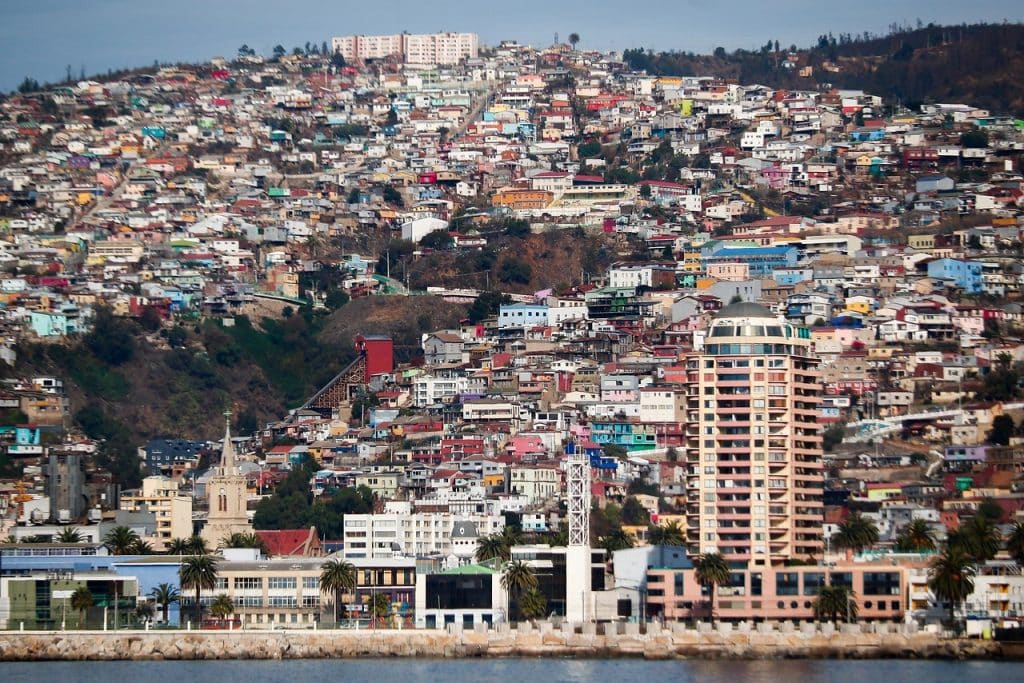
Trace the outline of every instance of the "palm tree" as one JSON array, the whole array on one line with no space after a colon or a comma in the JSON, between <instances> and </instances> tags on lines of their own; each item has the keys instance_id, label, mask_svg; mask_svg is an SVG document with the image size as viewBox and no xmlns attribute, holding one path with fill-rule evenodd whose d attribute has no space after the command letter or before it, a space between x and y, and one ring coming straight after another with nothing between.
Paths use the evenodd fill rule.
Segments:
<instances>
[{"instance_id":1,"label":"palm tree","mask_svg":"<svg viewBox=\"0 0 1024 683\"><path fill-rule=\"evenodd\" d=\"M217 570L217 562L211 555L200 555L185 558L179 568L180 585L183 590L195 589L195 608L196 624L201 623L202 608L201 603L201 590L211 590L216 586Z\"/></svg>"},{"instance_id":2,"label":"palm tree","mask_svg":"<svg viewBox=\"0 0 1024 683\"><path fill-rule=\"evenodd\" d=\"M169 583L160 583L152 589L150 594L154 601L161 607L163 621L166 625L169 619L169 608L170 604L178 602L180 598L180 594L177 588L173 585Z\"/></svg>"},{"instance_id":3,"label":"palm tree","mask_svg":"<svg viewBox=\"0 0 1024 683\"><path fill-rule=\"evenodd\" d=\"M574 51L577 45L580 41L580 37L578 33L573 32L569 34L568 40Z\"/></svg>"},{"instance_id":4,"label":"palm tree","mask_svg":"<svg viewBox=\"0 0 1024 683\"><path fill-rule=\"evenodd\" d=\"M929 569L929 587L938 599L949 603L950 626L955 624L956 607L974 591L974 577L976 573L975 560L962 546L955 544L948 544L943 552L934 558Z\"/></svg>"},{"instance_id":5,"label":"palm tree","mask_svg":"<svg viewBox=\"0 0 1024 683\"><path fill-rule=\"evenodd\" d=\"M922 519L914 519L909 524L902 528L897 538L896 548L904 552L921 552L932 551L936 549L936 542L928 523Z\"/></svg>"},{"instance_id":6,"label":"palm tree","mask_svg":"<svg viewBox=\"0 0 1024 683\"><path fill-rule=\"evenodd\" d=\"M633 536L620 527L617 527L608 535L601 537L600 542L600 546L605 549L609 554L615 551L634 547L635 541Z\"/></svg>"},{"instance_id":7,"label":"palm tree","mask_svg":"<svg viewBox=\"0 0 1024 683\"><path fill-rule=\"evenodd\" d=\"M180 555L191 554L191 548L189 539L179 538L172 538L166 545L166 554L171 555Z\"/></svg>"},{"instance_id":8,"label":"palm tree","mask_svg":"<svg viewBox=\"0 0 1024 683\"><path fill-rule=\"evenodd\" d=\"M510 560L510 550L501 534L490 534L479 539L475 557L478 562L482 562L493 559L504 561Z\"/></svg>"},{"instance_id":9,"label":"palm tree","mask_svg":"<svg viewBox=\"0 0 1024 683\"><path fill-rule=\"evenodd\" d=\"M1012 524L1011 530L1006 540L1006 549L1010 556L1015 560L1018 565L1024 566L1024 523L1017 521Z\"/></svg>"},{"instance_id":10,"label":"palm tree","mask_svg":"<svg viewBox=\"0 0 1024 683\"><path fill-rule=\"evenodd\" d=\"M543 618L547 612L548 601L546 596L538 589L533 589L523 594L519 600L520 611L523 617L527 619L536 619Z\"/></svg>"},{"instance_id":11,"label":"palm tree","mask_svg":"<svg viewBox=\"0 0 1024 683\"><path fill-rule=\"evenodd\" d=\"M85 613L88 608L93 606L94 602L92 594L86 586L81 585L73 592L70 598L70 607L79 612L79 621L78 625L81 629L85 617Z\"/></svg>"},{"instance_id":12,"label":"palm tree","mask_svg":"<svg viewBox=\"0 0 1024 683\"><path fill-rule=\"evenodd\" d=\"M856 619L858 612L855 593L849 587L842 585L824 585L819 588L818 595L813 606L815 616L820 619L831 619L833 625L838 625L839 615L844 615L850 620Z\"/></svg>"},{"instance_id":13,"label":"palm tree","mask_svg":"<svg viewBox=\"0 0 1024 683\"><path fill-rule=\"evenodd\" d=\"M148 602L142 602L137 604L135 612L138 620L143 622L152 620L154 609L152 603Z\"/></svg>"},{"instance_id":14,"label":"palm tree","mask_svg":"<svg viewBox=\"0 0 1024 683\"><path fill-rule=\"evenodd\" d=\"M138 534L127 526L119 526L110 530L104 537L103 542L109 551L115 555L124 555L132 552L132 547L140 540Z\"/></svg>"},{"instance_id":15,"label":"palm tree","mask_svg":"<svg viewBox=\"0 0 1024 683\"><path fill-rule=\"evenodd\" d=\"M516 526L506 525L502 530L500 536L505 545L510 549L521 542L522 537L522 533L520 528Z\"/></svg>"},{"instance_id":16,"label":"palm tree","mask_svg":"<svg viewBox=\"0 0 1024 683\"><path fill-rule=\"evenodd\" d=\"M224 620L231 616L235 610L235 606L230 596L222 593L217 595L213 601L210 608L211 615L220 620Z\"/></svg>"},{"instance_id":17,"label":"palm tree","mask_svg":"<svg viewBox=\"0 0 1024 683\"><path fill-rule=\"evenodd\" d=\"M83 536L79 529L75 527L70 527L63 529L59 532L56 539L58 543L64 543L75 544L83 542Z\"/></svg>"},{"instance_id":18,"label":"palm tree","mask_svg":"<svg viewBox=\"0 0 1024 683\"><path fill-rule=\"evenodd\" d=\"M681 546L685 545L685 536L684 532L677 522L673 521L666 525L653 525L649 526L648 537L650 545Z\"/></svg>"},{"instance_id":19,"label":"palm tree","mask_svg":"<svg viewBox=\"0 0 1024 683\"><path fill-rule=\"evenodd\" d=\"M995 557L999 550L1001 538L997 528L988 518L982 515L974 515L967 524L962 524L950 533L947 539L947 545L959 547L977 563L988 561Z\"/></svg>"},{"instance_id":20,"label":"palm tree","mask_svg":"<svg viewBox=\"0 0 1024 683\"><path fill-rule=\"evenodd\" d=\"M138 539L129 547L128 554L141 555L149 555L154 553L152 545L148 542L142 539Z\"/></svg>"},{"instance_id":21,"label":"palm tree","mask_svg":"<svg viewBox=\"0 0 1024 683\"><path fill-rule=\"evenodd\" d=\"M845 521L840 524L836 533L831 540L837 548L846 548L858 554L877 543L879 538L878 528L872 521L865 518L858 512L853 512Z\"/></svg>"},{"instance_id":22,"label":"palm tree","mask_svg":"<svg viewBox=\"0 0 1024 683\"><path fill-rule=\"evenodd\" d=\"M193 535L187 540L189 551L190 553L198 555L205 555L210 553L210 550L205 540L200 535Z\"/></svg>"},{"instance_id":23,"label":"palm tree","mask_svg":"<svg viewBox=\"0 0 1024 683\"><path fill-rule=\"evenodd\" d=\"M698 583L703 587L708 587L710 596L709 611L711 624L714 625L714 606L716 587L729 581L730 572L728 564L722 555L716 552L699 555L693 562L695 569L695 576Z\"/></svg>"},{"instance_id":24,"label":"palm tree","mask_svg":"<svg viewBox=\"0 0 1024 683\"><path fill-rule=\"evenodd\" d=\"M523 593L536 589L539 583L533 567L522 560L516 560L506 564L501 579L501 585L506 591L511 603L512 594L516 596L516 602L522 613L522 607L520 601Z\"/></svg>"},{"instance_id":25,"label":"palm tree","mask_svg":"<svg viewBox=\"0 0 1024 683\"><path fill-rule=\"evenodd\" d=\"M350 562L339 559L333 559L321 565L320 588L321 592L329 592L332 596L334 616L334 623L337 624L337 608L340 592L349 593L355 590L357 586L357 570Z\"/></svg>"},{"instance_id":26,"label":"palm tree","mask_svg":"<svg viewBox=\"0 0 1024 683\"><path fill-rule=\"evenodd\" d=\"M219 548L252 548L259 549L263 554L267 552L266 544L262 538L254 532L235 532L220 541Z\"/></svg>"}]
</instances>

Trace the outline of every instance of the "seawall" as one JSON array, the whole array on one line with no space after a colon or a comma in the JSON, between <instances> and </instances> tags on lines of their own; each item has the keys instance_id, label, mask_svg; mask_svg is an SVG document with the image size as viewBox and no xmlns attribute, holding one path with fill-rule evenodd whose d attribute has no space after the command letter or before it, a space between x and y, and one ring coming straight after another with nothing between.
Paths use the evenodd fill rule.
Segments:
<instances>
[{"instance_id":1,"label":"seawall","mask_svg":"<svg viewBox=\"0 0 1024 683\"><path fill-rule=\"evenodd\" d=\"M695 658L766 659L789 658L884 658L993 659L1009 656L998 642L945 638L929 633L890 632L851 625L834 632L811 625L785 632L772 629L733 630L687 629L679 625L663 629L655 625L642 635L635 624L611 625L606 635L601 627L555 627L544 622L538 626L522 625L517 629L502 627L462 631L457 626L444 630L313 631L224 631L0 632L0 661L89 660L124 660L287 659L322 658L397 657L445 658L514 656L599 658L632 657L652 659Z\"/></svg>"}]
</instances>

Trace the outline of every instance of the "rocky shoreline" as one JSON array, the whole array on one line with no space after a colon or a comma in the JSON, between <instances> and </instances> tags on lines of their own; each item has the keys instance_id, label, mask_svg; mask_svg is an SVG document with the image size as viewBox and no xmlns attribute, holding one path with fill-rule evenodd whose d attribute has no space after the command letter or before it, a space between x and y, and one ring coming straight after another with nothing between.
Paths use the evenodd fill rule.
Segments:
<instances>
[{"instance_id":1,"label":"rocky shoreline","mask_svg":"<svg viewBox=\"0 0 1024 683\"><path fill-rule=\"evenodd\" d=\"M293 659L393 657L448 658L493 657L531 657L685 659L691 658L728 659L834 658L841 659L910 658L947 659L996 659L1021 656L992 641L943 638L931 633L865 632L853 625L830 633L818 628L785 632L773 630L727 631L652 627L642 634L636 624L613 625L606 630L595 626L557 628L549 624L467 631L451 626L445 631L408 630L352 631L220 631L8 632L0 633L0 661Z\"/></svg>"}]
</instances>

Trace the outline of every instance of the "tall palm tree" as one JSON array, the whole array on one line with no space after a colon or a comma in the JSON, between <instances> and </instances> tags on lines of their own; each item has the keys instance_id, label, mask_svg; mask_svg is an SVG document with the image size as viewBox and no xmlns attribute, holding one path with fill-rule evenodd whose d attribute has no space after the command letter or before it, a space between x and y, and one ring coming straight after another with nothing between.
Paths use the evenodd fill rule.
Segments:
<instances>
[{"instance_id":1,"label":"tall palm tree","mask_svg":"<svg viewBox=\"0 0 1024 683\"><path fill-rule=\"evenodd\" d=\"M843 522L838 526L838 530L831 540L837 548L846 548L858 554L876 544L879 539L879 532L877 527L872 521L865 518L858 512L854 512Z\"/></svg>"},{"instance_id":2,"label":"tall palm tree","mask_svg":"<svg viewBox=\"0 0 1024 683\"><path fill-rule=\"evenodd\" d=\"M58 534L56 540L60 543L64 543L75 544L83 542L83 536L80 530L75 527L69 527L61 530Z\"/></svg>"},{"instance_id":3,"label":"tall palm tree","mask_svg":"<svg viewBox=\"0 0 1024 683\"><path fill-rule=\"evenodd\" d=\"M500 534L491 534L481 537L478 541L475 557L478 562L482 562L493 559L504 561L508 561L510 552L504 540Z\"/></svg>"},{"instance_id":4,"label":"tall palm tree","mask_svg":"<svg viewBox=\"0 0 1024 683\"><path fill-rule=\"evenodd\" d=\"M730 573L728 564L722 555L716 552L699 555L693 562L695 570L695 578L700 585L708 588L710 596L709 611L711 624L714 625L714 607L716 587L728 582Z\"/></svg>"},{"instance_id":5,"label":"tall palm tree","mask_svg":"<svg viewBox=\"0 0 1024 683\"><path fill-rule=\"evenodd\" d=\"M501 584L508 596L510 606L512 597L516 595L516 603L522 612L521 595L538 587L538 580L533 567L522 560L515 560L505 565L501 580Z\"/></svg>"},{"instance_id":6,"label":"tall palm tree","mask_svg":"<svg viewBox=\"0 0 1024 683\"><path fill-rule=\"evenodd\" d=\"M230 596L222 593L217 595L211 604L210 611L211 615L220 620L224 620L231 616L235 610L235 606Z\"/></svg>"},{"instance_id":7,"label":"tall palm tree","mask_svg":"<svg viewBox=\"0 0 1024 683\"><path fill-rule=\"evenodd\" d=\"M93 606L94 602L92 594L86 586L80 585L72 594L70 600L70 607L79 612L79 620L78 625L80 629L84 623L85 613L88 608Z\"/></svg>"},{"instance_id":8,"label":"tall palm tree","mask_svg":"<svg viewBox=\"0 0 1024 683\"><path fill-rule=\"evenodd\" d=\"M189 550L192 554L201 555L205 555L210 553L210 549L204 539L198 535L194 535L187 539Z\"/></svg>"},{"instance_id":9,"label":"tall palm tree","mask_svg":"<svg viewBox=\"0 0 1024 683\"><path fill-rule=\"evenodd\" d=\"M824 585L819 588L818 594L813 606L815 616L820 619L831 619L833 625L838 625L839 615L844 615L851 620L856 619L858 612L855 593L849 587L842 585Z\"/></svg>"},{"instance_id":10,"label":"tall palm tree","mask_svg":"<svg viewBox=\"0 0 1024 683\"><path fill-rule=\"evenodd\" d=\"M649 526L648 537L650 545L681 546L685 545L685 534L683 530L677 522L673 521L666 525L653 525Z\"/></svg>"},{"instance_id":11,"label":"tall palm tree","mask_svg":"<svg viewBox=\"0 0 1024 683\"><path fill-rule=\"evenodd\" d=\"M216 586L217 570L217 562L211 555L199 555L184 558L179 568L180 583L182 590L195 589L195 610L196 622L200 625L202 612L201 601L201 590L211 590Z\"/></svg>"},{"instance_id":12,"label":"tall palm tree","mask_svg":"<svg viewBox=\"0 0 1024 683\"><path fill-rule=\"evenodd\" d=\"M166 545L166 554L171 555L180 555L191 554L191 547L189 539L181 538L172 538Z\"/></svg>"},{"instance_id":13,"label":"tall palm tree","mask_svg":"<svg viewBox=\"0 0 1024 683\"><path fill-rule=\"evenodd\" d=\"M922 519L914 519L900 530L896 545L897 549L904 552L921 552L932 551L936 549L936 542L933 534L927 522Z\"/></svg>"},{"instance_id":14,"label":"tall palm tree","mask_svg":"<svg viewBox=\"0 0 1024 683\"><path fill-rule=\"evenodd\" d=\"M160 583L152 589L150 594L154 602L161 606L163 622L166 624L169 619L169 608L170 604L178 602L180 598L180 594L177 588L173 584L167 583Z\"/></svg>"},{"instance_id":15,"label":"tall palm tree","mask_svg":"<svg viewBox=\"0 0 1024 683\"><path fill-rule=\"evenodd\" d=\"M506 525L502 530L500 537L509 550L509 553L512 547L519 544L522 539L522 533L520 528L516 526Z\"/></svg>"},{"instance_id":16,"label":"tall palm tree","mask_svg":"<svg viewBox=\"0 0 1024 683\"><path fill-rule=\"evenodd\" d=\"M575 50L577 45L580 41L580 37L578 33L573 32L568 35L568 40L573 50Z\"/></svg>"},{"instance_id":17,"label":"tall palm tree","mask_svg":"<svg viewBox=\"0 0 1024 683\"><path fill-rule=\"evenodd\" d=\"M948 544L942 553L933 559L928 574L928 585L937 598L949 603L949 617L951 626L955 626L955 614L957 606L967 598L974 590L974 577L976 573L975 560L962 546L955 544Z\"/></svg>"},{"instance_id":18,"label":"tall palm tree","mask_svg":"<svg viewBox=\"0 0 1024 683\"><path fill-rule=\"evenodd\" d=\"M951 532L947 540L947 545L954 545L959 547L978 564L993 559L1000 549L1001 537L994 523L984 515L975 515L966 523L961 525Z\"/></svg>"},{"instance_id":19,"label":"tall palm tree","mask_svg":"<svg viewBox=\"0 0 1024 683\"><path fill-rule=\"evenodd\" d=\"M1017 521L1013 523L1010 532L1006 539L1006 549L1010 556L1015 560L1018 565L1024 566L1024 523Z\"/></svg>"},{"instance_id":20,"label":"tall palm tree","mask_svg":"<svg viewBox=\"0 0 1024 683\"><path fill-rule=\"evenodd\" d=\"M320 584L320 591L331 593L334 613L334 623L337 624L337 607L341 593L350 593L357 588L357 570L350 562L340 559L333 559L321 565Z\"/></svg>"},{"instance_id":21,"label":"tall palm tree","mask_svg":"<svg viewBox=\"0 0 1024 683\"><path fill-rule=\"evenodd\" d=\"M118 526L110 530L103 538L103 542L109 551L115 555L123 555L131 553L132 546L140 540L138 534L127 526Z\"/></svg>"}]
</instances>

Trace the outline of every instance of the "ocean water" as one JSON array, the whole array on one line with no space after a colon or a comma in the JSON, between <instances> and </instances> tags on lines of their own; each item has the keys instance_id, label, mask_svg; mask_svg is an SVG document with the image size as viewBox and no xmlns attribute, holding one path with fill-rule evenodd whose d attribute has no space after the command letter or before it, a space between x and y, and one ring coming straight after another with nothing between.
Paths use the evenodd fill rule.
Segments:
<instances>
[{"instance_id":1,"label":"ocean water","mask_svg":"<svg viewBox=\"0 0 1024 683\"><path fill-rule=\"evenodd\" d=\"M349 683L420 683L639 683L704 683L813 683L838 681L853 683L964 683L970 681L1020 681L1022 666L1016 662L893 660L778 660L666 661L509 658L464 660L418 659L249 661L127 662L57 662L0 664L0 680L4 683L41 682L51 683L101 681L108 683L127 681L209 683L265 683L283 681L329 681Z\"/></svg>"}]
</instances>

